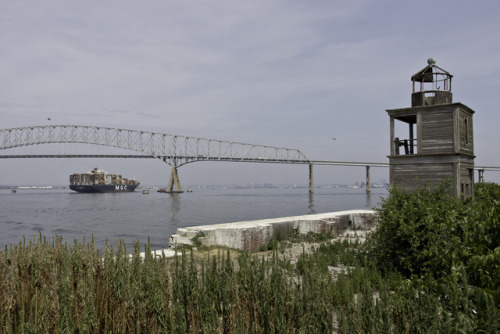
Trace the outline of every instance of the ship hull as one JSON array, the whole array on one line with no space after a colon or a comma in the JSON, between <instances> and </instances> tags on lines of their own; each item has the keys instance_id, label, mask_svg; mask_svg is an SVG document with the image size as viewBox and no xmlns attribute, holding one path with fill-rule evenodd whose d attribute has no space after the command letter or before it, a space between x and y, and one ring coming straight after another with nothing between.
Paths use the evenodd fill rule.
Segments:
<instances>
[{"instance_id":1,"label":"ship hull","mask_svg":"<svg viewBox=\"0 0 500 334\"><path fill-rule=\"evenodd\" d=\"M117 185L107 184L109 185L103 184L96 184L94 185L70 185L70 189L77 192L82 193L104 193L125 192L134 192L138 185Z\"/></svg>"}]
</instances>

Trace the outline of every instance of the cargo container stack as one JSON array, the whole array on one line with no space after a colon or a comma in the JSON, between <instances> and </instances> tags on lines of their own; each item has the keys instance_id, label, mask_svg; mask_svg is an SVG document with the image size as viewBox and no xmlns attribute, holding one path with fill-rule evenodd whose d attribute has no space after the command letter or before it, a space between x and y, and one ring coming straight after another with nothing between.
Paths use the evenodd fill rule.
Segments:
<instances>
[{"instance_id":1,"label":"cargo container stack","mask_svg":"<svg viewBox=\"0 0 500 334\"><path fill-rule=\"evenodd\" d=\"M135 190L135 189L140 183L135 180L126 178L122 178L122 175L113 174L109 174L95 167L90 173L74 174L70 175L70 189L80 192L130 192Z\"/></svg>"}]
</instances>

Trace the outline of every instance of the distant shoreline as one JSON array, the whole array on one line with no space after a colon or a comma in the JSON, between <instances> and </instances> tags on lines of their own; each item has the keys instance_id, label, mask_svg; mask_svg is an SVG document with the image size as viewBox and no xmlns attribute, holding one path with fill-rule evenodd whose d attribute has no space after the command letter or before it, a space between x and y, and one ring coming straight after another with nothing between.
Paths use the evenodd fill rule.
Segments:
<instances>
[{"instance_id":1,"label":"distant shoreline","mask_svg":"<svg viewBox=\"0 0 500 334\"><path fill-rule=\"evenodd\" d=\"M260 184L240 185L236 185L188 185L182 188L185 189L220 189L224 188L229 189L300 189L309 188L309 186L303 185L264 185ZM69 185L0 185L0 189L69 189ZM317 185L313 187L316 189L349 188L358 189L356 188L365 189L364 185L360 186L353 184L336 184L330 185L324 184L326 185ZM138 188L145 189L149 189L162 186L154 185L143 185ZM372 184L370 188L386 188L388 185L376 184Z\"/></svg>"}]
</instances>

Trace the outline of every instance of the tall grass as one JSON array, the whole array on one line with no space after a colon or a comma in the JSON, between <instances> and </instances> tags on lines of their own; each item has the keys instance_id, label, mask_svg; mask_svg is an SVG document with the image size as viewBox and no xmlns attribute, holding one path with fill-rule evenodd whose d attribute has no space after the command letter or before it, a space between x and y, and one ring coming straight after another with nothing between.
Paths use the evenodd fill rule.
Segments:
<instances>
[{"instance_id":1,"label":"tall grass","mask_svg":"<svg viewBox=\"0 0 500 334\"><path fill-rule=\"evenodd\" d=\"M275 250L266 257L243 253L234 256L230 251L216 250L209 251L201 259L186 250L171 260L159 254L152 254L149 245L144 246L145 258L140 257L141 248L137 242L130 255L123 242L100 249L95 248L93 240L68 245L59 237L49 240L41 236L35 240L23 241L0 252L0 329L2 333L232 333L327 333L331 332L354 333L437 333L457 331L461 328L468 332L476 331L493 332L499 330L499 313L494 301L487 295L469 289L463 267L455 272L455 283L442 287L443 294L431 293L424 281L409 281L396 274L381 274L360 257L357 243L343 242L326 242L309 254L304 252L295 265L287 257ZM341 265L345 270L334 274L332 268Z\"/></svg>"}]
</instances>

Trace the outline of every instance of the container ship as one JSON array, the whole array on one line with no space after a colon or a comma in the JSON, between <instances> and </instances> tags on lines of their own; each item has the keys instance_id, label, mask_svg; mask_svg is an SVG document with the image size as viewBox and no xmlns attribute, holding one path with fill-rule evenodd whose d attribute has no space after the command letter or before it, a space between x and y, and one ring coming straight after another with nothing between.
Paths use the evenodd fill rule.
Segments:
<instances>
[{"instance_id":1,"label":"container ship","mask_svg":"<svg viewBox=\"0 0 500 334\"><path fill-rule=\"evenodd\" d=\"M120 192L133 192L140 183L135 180L124 178L120 175L112 174L108 173L97 168L94 168L91 172L87 173L75 174L70 175L70 189L82 193L97 193Z\"/></svg>"}]
</instances>

